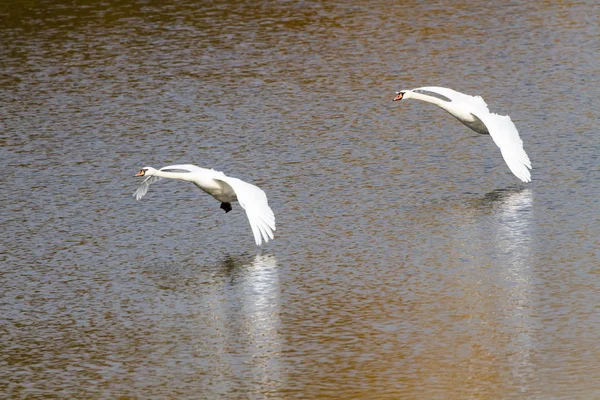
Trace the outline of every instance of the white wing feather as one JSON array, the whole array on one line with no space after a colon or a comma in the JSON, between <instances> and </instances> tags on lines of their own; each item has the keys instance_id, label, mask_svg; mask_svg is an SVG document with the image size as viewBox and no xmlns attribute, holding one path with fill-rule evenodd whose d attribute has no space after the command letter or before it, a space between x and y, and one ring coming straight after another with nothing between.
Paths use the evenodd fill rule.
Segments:
<instances>
[{"instance_id":1,"label":"white wing feather","mask_svg":"<svg viewBox=\"0 0 600 400\"><path fill-rule=\"evenodd\" d=\"M269 206L266 194L258 187L236 178L224 176L214 179L230 186L235 193L239 203L245 210L257 245L261 246L263 239L265 243L274 238L273 231L276 231L275 218L273 212Z\"/></svg>"},{"instance_id":2,"label":"white wing feather","mask_svg":"<svg viewBox=\"0 0 600 400\"><path fill-rule=\"evenodd\" d=\"M523 144L516 127L509 116L503 116L492 113L484 114L476 114L486 126L494 142L498 146L505 161L512 173L524 182L531 182L531 175L529 169L532 168L530 159L523 148Z\"/></svg>"},{"instance_id":3,"label":"white wing feather","mask_svg":"<svg viewBox=\"0 0 600 400\"><path fill-rule=\"evenodd\" d=\"M179 165L173 165L167 166L160 168L160 171L169 171L171 170L179 172L204 172L208 170L208 169L203 168L190 164L181 164Z\"/></svg>"},{"instance_id":4,"label":"white wing feather","mask_svg":"<svg viewBox=\"0 0 600 400\"><path fill-rule=\"evenodd\" d=\"M133 194L133 195L138 201L144 197L148 191L150 185L162 179L161 177L152 176L148 176L150 177L147 177Z\"/></svg>"}]
</instances>

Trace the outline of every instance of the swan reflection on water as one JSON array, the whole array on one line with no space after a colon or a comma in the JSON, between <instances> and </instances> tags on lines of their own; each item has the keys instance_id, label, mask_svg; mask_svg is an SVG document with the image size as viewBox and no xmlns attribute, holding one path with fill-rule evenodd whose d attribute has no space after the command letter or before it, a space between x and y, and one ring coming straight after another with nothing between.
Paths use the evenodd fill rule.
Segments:
<instances>
[{"instance_id":1,"label":"swan reflection on water","mask_svg":"<svg viewBox=\"0 0 600 400\"><path fill-rule=\"evenodd\" d=\"M454 247L461 249L466 256L459 258L455 268L460 272L459 287L467 293L465 303L460 305L473 324L471 331L480 333L475 340L494 349L493 353L497 355L506 374L502 379L507 386L526 391L535 379L534 358L536 347L534 334L539 328L536 318L536 299L534 295L533 243L534 219L534 197L531 188L507 188L493 191L477 198L467 199L463 206L452 206L452 210L458 218L458 228L454 232Z\"/></svg>"},{"instance_id":2,"label":"swan reflection on water","mask_svg":"<svg viewBox=\"0 0 600 400\"><path fill-rule=\"evenodd\" d=\"M534 375L534 365L532 359L532 353L534 349L533 336L536 321L532 316L535 312L532 296L532 254L531 243L533 216L533 194L530 188L496 190L487 194L477 202L480 209L488 210L491 214L491 242L495 248L491 250L499 261L496 270L498 274L497 278L503 278L507 285L503 298L498 303L500 313L503 317L502 321L505 331L510 333L507 345L508 363L511 375L509 379L513 385L526 390Z\"/></svg>"},{"instance_id":3,"label":"swan reflection on water","mask_svg":"<svg viewBox=\"0 0 600 400\"><path fill-rule=\"evenodd\" d=\"M280 322L280 290L278 270L275 256L266 254L258 254L250 261L228 256L221 264L224 268L220 271L228 276L216 289L222 297L216 301L215 318L213 318L213 328L217 331L215 336L217 343L212 344L217 355L215 368L222 379L220 385L240 381L245 390L263 393L276 391L281 381L279 358L281 350L281 338L279 334Z\"/></svg>"}]
</instances>

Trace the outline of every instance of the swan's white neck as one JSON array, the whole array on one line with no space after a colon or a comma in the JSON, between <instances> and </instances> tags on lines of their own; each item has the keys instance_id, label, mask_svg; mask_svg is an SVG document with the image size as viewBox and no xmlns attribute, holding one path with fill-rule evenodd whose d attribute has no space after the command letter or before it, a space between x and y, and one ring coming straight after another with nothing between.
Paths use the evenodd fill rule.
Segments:
<instances>
[{"instance_id":1,"label":"swan's white neck","mask_svg":"<svg viewBox=\"0 0 600 400\"><path fill-rule=\"evenodd\" d=\"M162 178L175 179L187 181L191 181L193 178L193 174L189 173L169 172L157 170L153 170L149 175L160 177Z\"/></svg>"},{"instance_id":2,"label":"swan's white neck","mask_svg":"<svg viewBox=\"0 0 600 400\"><path fill-rule=\"evenodd\" d=\"M405 95L405 99L414 99L423 101L434 104L450 112L449 109L450 109L449 105L452 103L443 100L436 97L412 91L407 91Z\"/></svg>"}]
</instances>

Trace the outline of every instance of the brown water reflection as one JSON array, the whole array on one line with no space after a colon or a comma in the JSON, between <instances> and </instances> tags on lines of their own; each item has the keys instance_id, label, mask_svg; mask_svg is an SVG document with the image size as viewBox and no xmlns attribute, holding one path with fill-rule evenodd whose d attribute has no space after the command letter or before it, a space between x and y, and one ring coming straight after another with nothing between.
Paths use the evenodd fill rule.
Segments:
<instances>
[{"instance_id":1,"label":"brown water reflection","mask_svg":"<svg viewBox=\"0 0 600 400\"><path fill-rule=\"evenodd\" d=\"M528 296L531 289L527 284L531 260L528 254L528 223L531 219L532 198L530 189L493 192L467 206L435 205L435 213L448 214L448 208L458 208L461 222L470 225L480 223L482 214L503 220L506 230L497 231L499 253L510 252L514 257L503 266L495 266L491 260L475 260L467 269L465 259L476 250L469 250L469 246L479 247L478 238L457 235L443 243L444 251L433 249L423 259L415 260L409 256L398 264L395 276L379 276L379 282L372 285L356 281L358 296L333 299L329 296L326 303L315 309L308 319L318 333L315 338L311 333L289 340L297 343L308 343L306 351L323 370L331 371L337 377L330 382L324 379L315 384L320 394L335 397L341 382L364 381L364 387L344 387L350 397L370 397L374 386L381 389L376 396L413 396L425 390L429 396L467 398L480 396L482 392L495 394L516 388L525 392L533 374L529 353L532 349L531 336L534 329L528 311L532 306ZM439 266L431 254L446 254L445 263ZM407 250L407 254L424 254L417 248ZM513 215L519 212L530 213L515 220ZM433 265L439 269L421 270L425 265ZM377 266L370 266L370 272L377 274ZM478 229L460 229L471 234ZM507 353L512 361L504 363ZM291 332L302 332L300 326ZM292 376L292 383L301 377ZM515 235L523 239L512 240Z\"/></svg>"},{"instance_id":2,"label":"brown water reflection","mask_svg":"<svg viewBox=\"0 0 600 400\"><path fill-rule=\"evenodd\" d=\"M0 96L1 222L4 233L0 243L0 393L9 398L479 398L596 398L600 389L600 321L597 307L600 223L596 198L600 195L596 111L600 106L597 86L600 25L594 2L433 3L378 1L364 3L341 0L286 2L24 1L0 3ZM166 181L141 204L130 197L137 184L131 177L142 165L164 165L183 162L218 168L264 187L278 220L276 239L257 251L242 209L225 214L194 188ZM395 89L427 85L447 86L484 97L496 112L510 114L518 127L534 164L532 185L515 182L490 138L474 135L434 106L399 106L391 102Z\"/></svg>"}]
</instances>

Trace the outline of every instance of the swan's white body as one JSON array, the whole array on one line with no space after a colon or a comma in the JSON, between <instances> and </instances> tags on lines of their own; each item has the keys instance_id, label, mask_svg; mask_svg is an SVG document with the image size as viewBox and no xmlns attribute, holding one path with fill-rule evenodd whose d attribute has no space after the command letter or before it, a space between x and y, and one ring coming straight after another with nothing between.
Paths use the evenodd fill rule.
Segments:
<instances>
[{"instance_id":1,"label":"swan's white body","mask_svg":"<svg viewBox=\"0 0 600 400\"><path fill-rule=\"evenodd\" d=\"M523 148L523 143L515 126L509 116L502 116L490 112L486 103L480 96L471 96L444 87L424 87L410 90L401 90L393 100L414 99L435 104L449 113L469 128L480 134L489 134L500 149L502 156L512 173L524 182L531 182L531 176L530 172L531 166L530 160Z\"/></svg>"},{"instance_id":2,"label":"swan's white body","mask_svg":"<svg viewBox=\"0 0 600 400\"><path fill-rule=\"evenodd\" d=\"M176 179L191 182L200 189L209 194L222 203L221 206L227 213L231 208L230 202L239 201L240 205L245 209L257 246L261 245L264 239L265 244L274 237L272 233L276 230L274 214L268 204L266 194L258 187L236 178L226 176L223 172L202 168L189 164L165 166L159 170L149 167L145 167L135 176L148 176L133 194L138 201L147 193L149 186L163 178Z\"/></svg>"}]
</instances>

